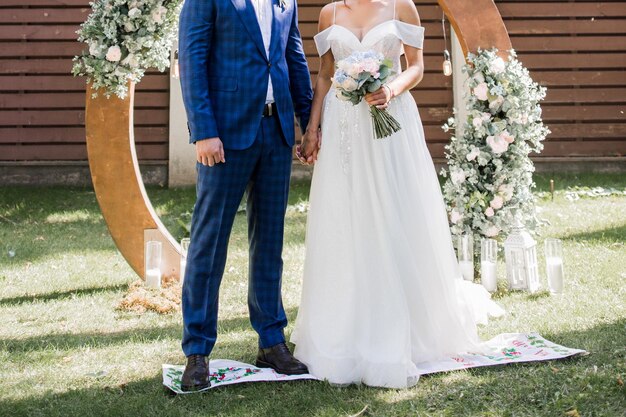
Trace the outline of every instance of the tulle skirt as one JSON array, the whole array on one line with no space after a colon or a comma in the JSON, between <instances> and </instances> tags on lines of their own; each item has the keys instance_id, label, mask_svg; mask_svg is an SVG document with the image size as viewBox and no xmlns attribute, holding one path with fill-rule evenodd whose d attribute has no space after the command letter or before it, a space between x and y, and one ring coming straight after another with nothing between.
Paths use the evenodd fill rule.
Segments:
<instances>
[{"instance_id":1,"label":"tulle skirt","mask_svg":"<svg viewBox=\"0 0 626 417\"><path fill-rule=\"evenodd\" d=\"M490 299L490 295L482 286L462 280L454 251L443 199L435 168L425 142L424 133L417 106L410 94L404 93L392 100L388 111L401 123L402 130L385 139L374 139L368 106L364 102L356 106L338 100L331 91L325 99L322 123L322 146L312 180L306 239L306 253L301 304L291 340L296 344L295 356L309 366L311 373L334 384L364 383L371 386L401 388L413 385L419 380L416 364L463 352L481 351L481 342L477 335L477 323L486 323L488 315L502 315L502 309Z\"/></svg>"}]
</instances>

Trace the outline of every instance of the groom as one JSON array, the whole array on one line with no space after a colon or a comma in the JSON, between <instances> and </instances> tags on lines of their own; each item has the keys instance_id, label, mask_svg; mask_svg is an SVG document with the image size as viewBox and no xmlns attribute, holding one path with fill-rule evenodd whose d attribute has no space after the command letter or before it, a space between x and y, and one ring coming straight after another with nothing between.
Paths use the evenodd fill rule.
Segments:
<instances>
[{"instance_id":1,"label":"groom","mask_svg":"<svg viewBox=\"0 0 626 417\"><path fill-rule=\"evenodd\" d=\"M192 218L191 239L183 288L182 306L184 327L182 347L188 361L181 382L185 392L209 387L207 358L214 346L217 336L218 293L226 261L228 241L237 210L246 190L249 242L249 275L248 304L251 324L259 336L258 366L272 368L283 375L308 373L306 366L294 358L286 345L283 330L287 321L281 298L282 253L284 224L294 141L294 109L302 130L307 127L313 90L298 28L295 0L186 0L180 18L179 50L180 76L190 135L190 142L195 144L197 156L197 198Z\"/></svg>"}]
</instances>

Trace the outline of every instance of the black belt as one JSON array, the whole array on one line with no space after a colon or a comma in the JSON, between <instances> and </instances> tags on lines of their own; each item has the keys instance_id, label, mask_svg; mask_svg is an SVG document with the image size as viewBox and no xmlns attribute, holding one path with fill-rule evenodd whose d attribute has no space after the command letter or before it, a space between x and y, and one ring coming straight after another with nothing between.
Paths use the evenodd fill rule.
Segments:
<instances>
[{"instance_id":1,"label":"black belt","mask_svg":"<svg viewBox=\"0 0 626 417\"><path fill-rule=\"evenodd\" d=\"M264 105L262 116L265 117L270 117L276 114L277 110L275 102L273 102Z\"/></svg>"}]
</instances>

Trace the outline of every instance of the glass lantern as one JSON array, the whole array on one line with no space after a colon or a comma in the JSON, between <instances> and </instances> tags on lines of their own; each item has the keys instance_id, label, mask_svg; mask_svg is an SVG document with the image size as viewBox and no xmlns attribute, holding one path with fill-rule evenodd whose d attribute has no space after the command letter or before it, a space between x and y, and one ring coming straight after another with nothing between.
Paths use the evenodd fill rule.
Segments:
<instances>
[{"instance_id":1,"label":"glass lantern","mask_svg":"<svg viewBox=\"0 0 626 417\"><path fill-rule=\"evenodd\" d=\"M536 242L526 230L518 217L516 217L514 227L504 243L507 278L509 284L509 288L513 290L526 290L532 292L536 292L540 287L538 271L536 248Z\"/></svg>"}]
</instances>

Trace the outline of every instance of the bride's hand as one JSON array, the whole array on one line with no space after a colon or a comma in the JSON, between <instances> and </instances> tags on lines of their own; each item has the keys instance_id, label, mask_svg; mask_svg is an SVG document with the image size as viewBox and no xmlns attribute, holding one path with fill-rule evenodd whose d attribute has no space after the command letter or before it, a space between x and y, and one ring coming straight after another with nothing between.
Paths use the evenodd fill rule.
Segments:
<instances>
[{"instance_id":1,"label":"bride's hand","mask_svg":"<svg viewBox=\"0 0 626 417\"><path fill-rule=\"evenodd\" d=\"M370 106L375 106L380 109L384 109L388 107L388 103L394 96L392 89L388 85L384 84L381 88L374 92L368 94L364 97L367 102Z\"/></svg>"},{"instance_id":2,"label":"bride's hand","mask_svg":"<svg viewBox=\"0 0 626 417\"><path fill-rule=\"evenodd\" d=\"M296 155L300 161L304 164L308 165L316 163L318 152L321 146L321 133L317 130L307 130L302 137L302 141L300 145L296 148Z\"/></svg>"}]
</instances>

